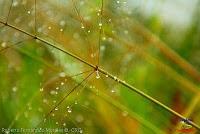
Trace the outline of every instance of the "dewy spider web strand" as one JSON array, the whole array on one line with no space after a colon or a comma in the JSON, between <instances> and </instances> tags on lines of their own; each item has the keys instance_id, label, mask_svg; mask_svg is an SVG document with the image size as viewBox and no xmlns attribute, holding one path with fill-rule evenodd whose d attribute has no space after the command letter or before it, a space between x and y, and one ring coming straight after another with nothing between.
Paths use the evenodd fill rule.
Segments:
<instances>
[{"instance_id":1,"label":"dewy spider web strand","mask_svg":"<svg viewBox=\"0 0 200 134\"><path fill-rule=\"evenodd\" d=\"M93 45L91 45L90 41L89 43L88 35L87 31L85 29L84 20L82 16L81 16L79 11L76 5L74 0L71 0L75 11L78 17L81 24L81 28L82 28L85 35L85 39L88 44L89 45L91 50L93 54L94 57L95 55L94 54L94 50Z\"/></svg>"},{"instance_id":2,"label":"dewy spider web strand","mask_svg":"<svg viewBox=\"0 0 200 134\"><path fill-rule=\"evenodd\" d=\"M103 74L108 76L112 79L116 81L122 85L133 91L147 99L159 106L171 113L175 115L185 121L187 121L187 123L191 125L199 130L200 130L200 126L199 126L195 123L189 120L180 114L170 108L159 101L150 96L138 89L116 77L109 73L105 70L104 69L99 67L98 65L94 65L86 61L80 57L76 55L53 44L44 39L41 38L36 35L34 35L13 25L7 23L8 19L8 18L10 14L10 11L12 7L12 3L11 6L9 10L9 13L7 17L6 22L0 21L0 23L4 24L4 25L14 29L38 40L54 48L63 52L68 55L93 68L97 71L101 72Z\"/></svg>"},{"instance_id":3,"label":"dewy spider web strand","mask_svg":"<svg viewBox=\"0 0 200 134\"><path fill-rule=\"evenodd\" d=\"M22 108L22 110L16 114L16 115L13 121L10 123L9 128L10 128L14 125L14 121L15 122L17 118L19 118L25 109L25 108L26 107ZM93 70L88 70L75 74L69 75L68 78L71 78L79 76L84 74L87 73L91 72ZM26 106L33 101L33 100L39 92L39 89L31 98L26 104L25 106Z\"/></svg>"},{"instance_id":4,"label":"dewy spider web strand","mask_svg":"<svg viewBox=\"0 0 200 134\"><path fill-rule=\"evenodd\" d=\"M97 61L97 65L101 64L100 63L100 59L101 53L100 54L101 49L100 51L101 44L101 40L103 39L101 39L102 37L103 23L102 24L103 15L104 1L105 0L101 0L101 4L100 15L100 21L98 25L99 25L99 34L98 47L98 52Z\"/></svg>"},{"instance_id":5,"label":"dewy spider web strand","mask_svg":"<svg viewBox=\"0 0 200 134\"><path fill-rule=\"evenodd\" d=\"M48 118L49 116L61 103L73 92L80 86L84 83L83 82L87 80L94 72L93 70L89 75L88 75L79 83L74 87L73 87L69 93L65 94L65 96L51 109L50 112L45 115L44 119ZM41 121L37 126L41 124L43 121Z\"/></svg>"}]
</instances>

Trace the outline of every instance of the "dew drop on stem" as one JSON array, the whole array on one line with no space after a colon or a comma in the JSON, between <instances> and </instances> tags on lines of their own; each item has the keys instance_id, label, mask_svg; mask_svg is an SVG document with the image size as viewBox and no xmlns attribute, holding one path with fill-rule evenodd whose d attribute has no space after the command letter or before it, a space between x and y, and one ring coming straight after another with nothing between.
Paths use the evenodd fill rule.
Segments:
<instances>
[{"instance_id":1,"label":"dew drop on stem","mask_svg":"<svg viewBox=\"0 0 200 134\"><path fill-rule=\"evenodd\" d=\"M98 69L96 72L96 79L99 79L100 77Z\"/></svg>"}]
</instances>

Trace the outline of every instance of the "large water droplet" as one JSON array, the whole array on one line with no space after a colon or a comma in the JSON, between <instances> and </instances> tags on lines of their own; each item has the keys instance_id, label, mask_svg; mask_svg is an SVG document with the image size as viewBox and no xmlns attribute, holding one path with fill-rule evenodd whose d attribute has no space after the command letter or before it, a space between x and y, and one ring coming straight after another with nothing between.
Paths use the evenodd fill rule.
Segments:
<instances>
[{"instance_id":1,"label":"large water droplet","mask_svg":"<svg viewBox=\"0 0 200 134\"><path fill-rule=\"evenodd\" d=\"M96 79L99 79L100 77L98 69L96 72Z\"/></svg>"}]
</instances>

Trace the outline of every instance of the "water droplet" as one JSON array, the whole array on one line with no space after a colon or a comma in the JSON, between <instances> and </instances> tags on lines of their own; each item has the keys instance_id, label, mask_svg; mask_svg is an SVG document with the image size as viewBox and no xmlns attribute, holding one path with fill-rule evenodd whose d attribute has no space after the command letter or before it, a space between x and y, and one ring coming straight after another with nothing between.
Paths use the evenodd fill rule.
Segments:
<instances>
[{"instance_id":1,"label":"water droplet","mask_svg":"<svg viewBox=\"0 0 200 134\"><path fill-rule=\"evenodd\" d=\"M99 79L100 77L98 70L96 72L96 79Z\"/></svg>"},{"instance_id":2,"label":"water droplet","mask_svg":"<svg viewBox=\"0 0 200 134\"><path fill-rule=\"evenodd\" d=\"M45 89L42 88L40 88L40 92L41 92Z\"/></svg>"},{"instance_id":3,"label":"water droplet","mask_svg":"<svg viewBox=\"0 0 200 134\"><path fill-rule=\"evenodd\" d=\"M82 24L81 23L81 28L84 29L86 27Z\"/></svg>"},{"instance_id":4,"label":"water droplet","mask_svg":"<svg viewBox=\"0 0 200 134\"><path fill-rule=\"evenodd\" d=\"M88 34L89 33L92 31L88 30Z\"/></svg>"},{"instance_id":5,"label":"water droplet","mask_svg":"<svg viewBox=\"0 0 200 134\"><path fill-rule=\"evenodd\" d=\"M12 90L14 92L18 91L17 90L17 87L13 87Z\"/></svg>"},{"instance_id":6,"label":"water droplet","mask_svg":"<svg viewBox=\"0 0 200 134\"><path fill-rule=\"evenodd\" d=\"M94 58L95 56L95 54L93 52L90 56L92 57L90 58Z\"/></svg>"},{"instance_id":7,"label":"water droplet","mask_svg":"<svg viewBox=\"0 0 200 134\"><path fill-rule=\"evenodd\" d=\"M57 109L59 108L55 108L55 111L59 110Z\"/></svg>"},{"instance_id":8,"label":"water droplet","mask_svg":"<svg viewBox=\"0 0 200 134\"><path fill-rule=\"evenodd\" d=\"M61 82L61 85L64 85L64 82Z\"/></svg>"},{"instance_id":9,"label":"water droplet","mask_svg":"<svg viewBox=\"0 0 200 134\"><path fill-rule=\"evenodd\" d=\"M52 116L55 116L54 112L53 114L52 112Z\"/></svg>"},{"instance_id":10,"label":"water droplet","mask_svg":"<svg viewBox=\"0 0 200 134\"><path fill-rule=\"evenodd\" d=\"M4 49L6 46L6 42L2 42L1 45Z\"/></svg>"},{"instance_id":11,"label":"water droplet","mask_svg":"<svg viewBox=\"0 0 200 134\"><path fill-rule=\"evenodd\" d=\"M73 112L71 111L73 110L69 107L67 111L69 113Z\"/></svg>"},{"instance_id":12,"label":"water droplet","mask_svg":"<svg viewBox=\"0 0 200 134\"><path fill-rule=\"evenodd\" d=\"M107 73L106 77L108 78L109 77Z\"/></svg>"},{"instance_id":13,"label":"water droplet","mask_svg":"<svg viewBox=\"0 0 200 134\"><path fill-rule=\"evenodd\" d=\"M106 39L105 35L104 37L103 35L102 40L105 41Z\"/></svg>"},{"instance_id":14,"label":"water droplet","mask_svg":"<svg viewBox=\"0 0 200 134\"><path fill-rule=\"evenodd\" d=\"M31 14L31 11L26 12L29 14Z\"/></svg>"},{"instance_id":15,"label":"water droplet","mask_svg":"<svg viewBox=\"0 0 200 134\"><path fill-rule=\"evenodd\" d=\"M66 76L65 72L60 72L62 73L59 73L60 78L61 77L65 77Z\"/></svg>"},{"instance_id":16,"label":"water droplet","mask_svg":"<svg viewBox=\"0 0 200 134\"><path fill-rule=\"evenodd\" d=\"M120 2L119 0L116 1L118 5Z\"/></svg>"},{"instance_id":17,"label":"water droplet","mask_svg":"<svg viewBox=\"0 0 200 134\"><path fill-rule=\"evenodd\" d=\"M63 32L63 29L61 27L60 32Z\"/></svg>"},{"instance_id":18,"label":"water droplet","mask_svg":"<svg viewBox=\"0 0 200 134\"><path fill-rule=\"evenodd\" d=\"M50 92L51 95L55 95L56 93L56 91L52 90Z\"/></svg>"},{"instance_id":19,"label":"water droplet","mask_svg":"<svg viewBox=\"0 0 200 134\"><path fill-rule=\"evenodd\" d=\"M63 123L63 126L66 126L66 123Z\"/></svg>"},{"instance_id":20,"label":"water droplet","mask_svg":"<svg viewBox=\"0 0 200 134\"><path fill-rule=\"evenodd\" d=\"M76 102L75 100L75 104L78 104L77 100Z\"/></svg>"},{"instance_id":21,"label":"water droplet","mask_svg":"<svg viewBox=\"0 0 200 134\"><path fill-rule=\"evenodd\" d=\"M61 25L59 26L64 26L66 24L64 20L61 20L59 24Z\"/></svg>"},{"instance_id":22,"label":"water droplet","mask_svg":"<svg viewBox=\"0 0 200 134\"><path fill-rule=\"evenodd\" d=\"M56 87L56 90L59 90L59 87Z\"/></svg>"},{"instance_id":23,"label":"water droplet","mask_svg":"<svg viewBox=\"0 0 200 134\"><path fill-rule=\"evenodd\" d=\"M58 122L56 122L56 125L58 125Z\"/></svg>"},{"instance_id":24,"label":"water droplet","mask_svg":"<svg viewBox=\"0 0 200 134\"><path fill-rule=\"evenodd\" d=\"M111 93L115 93L116 92L113 88L113 90L111 90Z\"/></svg>"},{"instance_id":25,"label":"water droplet","mask_svg":"<svg viewBox=\"0 0 200 134\"><path fill-rule=\"evenodd\" d=\"M99 23L99 27L102 27L102 23Z\"/></svg>"},{"instance_id":26,"label":"water droplet","mask_svg":"<svg viewBox=\"0 0 200 134\"><path fill-rule=\"evenodd\" d=\"M51 26L49 26L48 29L51 30Z\"/></svg>"},{"instance_id":27,"label":"water droplet","mask_svg":"<svg viewBox=\"0 0 200 134\"><path fill-rule=\"evenodd\" d=\"M14 1L12 5L14 7L16 7L18 5L18 1Z\"/></svg>"}]
</instances>

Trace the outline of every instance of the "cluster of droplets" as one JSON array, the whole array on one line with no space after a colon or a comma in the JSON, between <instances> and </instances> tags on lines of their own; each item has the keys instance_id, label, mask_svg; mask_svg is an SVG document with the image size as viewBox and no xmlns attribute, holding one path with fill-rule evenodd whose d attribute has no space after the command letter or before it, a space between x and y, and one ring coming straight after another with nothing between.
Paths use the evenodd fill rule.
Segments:
<instances>
[{"instance_id":1,"label":"cluster of droplets","mask_svg":"<svg viewBox=\"0 0 200 134\"><path fill-rule=\"evenodd\" d=\"M72 112L72 108L69 106L67 106L67 112L70 113Z\"/></svg>"}]
</instances>

